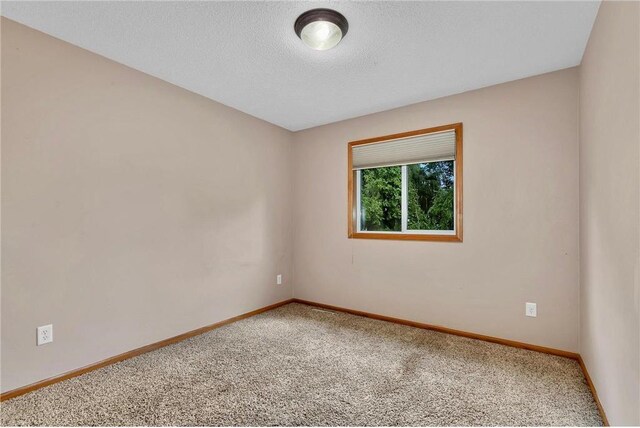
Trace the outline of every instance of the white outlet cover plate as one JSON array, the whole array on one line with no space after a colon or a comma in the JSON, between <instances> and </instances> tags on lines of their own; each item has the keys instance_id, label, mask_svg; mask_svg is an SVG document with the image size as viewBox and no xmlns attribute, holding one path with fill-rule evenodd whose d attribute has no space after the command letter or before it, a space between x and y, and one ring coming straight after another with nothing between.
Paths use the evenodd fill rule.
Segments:
<instances>
[{"instance_id":1,"label":"white outlet cover plate","mask_svg":"<svg viewBox=\"0 0 640 428\"><path fill-rule=\"evenodd\" d=\"M53 329L52 324L48 324L50 325L41 326L37 328L37 345L39 346L53 341Z\"/></svg>"},{"instance_id":2,"label":"white outlet cover plate","mask_svg":"<svg viewBox=\"0 0 640 428\"><path fill-rule=\"evenodd\" d=\"M526 308L525 315L531 317L537 317L537 304L535 303L531 303L527 302L526 304Z\"/></svg>"}]
</instances>

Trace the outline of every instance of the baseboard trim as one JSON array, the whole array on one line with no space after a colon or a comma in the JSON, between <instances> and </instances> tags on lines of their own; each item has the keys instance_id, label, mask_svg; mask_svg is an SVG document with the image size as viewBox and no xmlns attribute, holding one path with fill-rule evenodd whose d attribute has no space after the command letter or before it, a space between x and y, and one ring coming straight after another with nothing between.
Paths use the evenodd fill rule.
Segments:
<instances>
[{"instance_id":1,"label":"baseboard trim","mask_svg":"<svg viewBox=\"0 0 640 428\"><path fill-rule=\"evenodd\" d=\"M295 298L294 297L293 302L321 308L384 321L425 329L475 339L528 350L545 353L577 360L582 370L589 388L593 396L599 412L605 426L609 425L604 409L600 402L594 385L589 375L581 356L577 353L510 340L463 331L440 326L423 323L356 310Z\"/></svg>"},{"instance_id":2,"label":"baseboard trim","mask_svg":"<svg viewBox=\"0 0 640 428\"><path fill-rule=\"evenodd\" d=\"M586 366L581 356L579 354L578 361L585 377L587 383L590 389L598 409L601 417L605 426L610 426L604 409L599 399L595 386L592 381L589 374Z\"/></svg>"},{"instance_id":3,"label":"baseboard trim","mask_svg":"<svg viewBox=\"0 0 640 428\"><path fill-rule=\"evenodd\" d=\"M190 338L234 322L268 311L293 302L293 298L267 306L197 329L157 342L117 355L81 368L77 369L18 388L0 394L0 401L4 401L68 379L76 377L100 368L126 360Z\"/></svg>"}]
</instances>

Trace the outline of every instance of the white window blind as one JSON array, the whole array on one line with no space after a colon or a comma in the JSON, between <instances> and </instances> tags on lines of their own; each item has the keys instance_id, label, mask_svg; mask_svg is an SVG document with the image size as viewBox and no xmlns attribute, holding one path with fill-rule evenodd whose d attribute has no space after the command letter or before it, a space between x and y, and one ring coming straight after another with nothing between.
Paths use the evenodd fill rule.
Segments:
<instances>
[{"instance_id":1,"label":"white window blind","mask_svg":"<svg viewBox=\"0 0 640 428\"><path fill-rule=\"evenodd\" d=\"M354 170L381 167L451 160L455 160L456 135L455 129L439 132L402 138L381 142L354 146L352 150L352 164Z\"/></svg>"}]
</instances>

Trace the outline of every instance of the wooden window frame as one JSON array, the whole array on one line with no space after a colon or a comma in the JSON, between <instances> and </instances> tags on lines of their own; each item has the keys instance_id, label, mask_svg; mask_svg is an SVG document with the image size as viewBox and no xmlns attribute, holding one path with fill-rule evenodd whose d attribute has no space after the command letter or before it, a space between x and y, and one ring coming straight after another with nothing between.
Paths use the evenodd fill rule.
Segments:
<instances>
[{"instance_id":1,"label":"wooden window frame","mask_svg":"<svg viewBox=\"0 0 640 428\"><path fill-rule=\"evenodd\" d=\"M353 239L411 240L422 241L463 242L463 123L458 123L411 131L348 142L348 181L347 185L348 203L348 238ZM394 232L358 232L357 227L357 207L355 181L356 172L353 168L353 147L358 145L378 143L390 140L438 132L454 129L456 136L455 183L455 234L441 234Z\"/></svg>"}]
</instances>

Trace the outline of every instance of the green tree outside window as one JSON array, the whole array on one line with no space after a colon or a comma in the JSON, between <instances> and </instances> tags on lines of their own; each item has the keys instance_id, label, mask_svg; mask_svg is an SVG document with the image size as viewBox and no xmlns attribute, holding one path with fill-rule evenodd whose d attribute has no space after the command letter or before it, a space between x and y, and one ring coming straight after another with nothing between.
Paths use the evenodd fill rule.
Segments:
<instances>
[{"instance_id":1,"label":"green tree outside window","mask_svg":"<svg viewBox=\"0 0 640 428\"><path fill-rule=\"evenodd\" d=\"M450 231L454 229L454 161L449 161L407 165L407 230L439 230ZM360 206L360 222L362 231L381 231L398 232L402 231L402 166L361 169Z\"/></svg>"}]
</instances>

